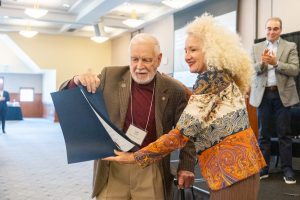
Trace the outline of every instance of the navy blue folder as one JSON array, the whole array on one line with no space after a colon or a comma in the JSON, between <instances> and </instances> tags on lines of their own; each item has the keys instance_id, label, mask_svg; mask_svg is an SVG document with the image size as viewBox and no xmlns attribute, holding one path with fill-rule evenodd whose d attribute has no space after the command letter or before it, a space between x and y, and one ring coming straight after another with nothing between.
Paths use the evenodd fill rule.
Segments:
<instances>
[{"instance_id":1,"label":"navy blue folder","mask_svg":"<svg viewBox=\"0 0 300 200\"><path fill-rule=\"evenodd\" d=\"M70 89L52 93L51 94L53 101L64 137L66 146L68 163L73 163L98 159L114 155L113 149L119 149L112 140L106 130L101 123L94 112L93 109L101 116L103 120L107 123L117 132L125 138L128 139L121 131L110 122L105 105L102 93L99 89L95 94L86 91L86 89L82 87L78 87L76 88Z\"/></svg>"}]
</instances>

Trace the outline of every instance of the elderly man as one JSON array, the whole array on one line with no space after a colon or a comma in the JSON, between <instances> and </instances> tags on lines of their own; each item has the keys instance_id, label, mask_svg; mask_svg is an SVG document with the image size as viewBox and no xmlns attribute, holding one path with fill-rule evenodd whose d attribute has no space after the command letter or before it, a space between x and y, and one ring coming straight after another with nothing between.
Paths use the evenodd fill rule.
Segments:
<instances>
[{"instance_id":1,"label":"elderly man","mask_svg":"<svg viewBox=\"0 0 300 200\"><path fill-rule=\"evenodd\" d=\"M288 137L290 131L290 107L299 102L299 100L294 79L299 74L299 59L296 44L285 40L279 37L282 31L282 22L280 18L273 17L267 20L266 25L266 41L254 45L252 54L254 63L254 68L256 72L256 76L251 89L250 100L250 104L257 107L258 120L259 124L259 144L267 164L268 166L270 163L271 144L270 140L272 131L271 130L271 122L275 117L275 127L279 140L279 148L281 163L281 167L284 173L283 178L287 184L295 184L296 182L292 167L292 139ZM261 171L260 176L261 179L269 177L269 167L266 167Z\"/></svg>"},{"instance_id":2,"label":"elderly man","mask_svg":"<svg viewBox=\"0 0 300 200\"><path fill-rule=\"evenodd\" d=\"M104 68L100 75L86 74L76 76L62 87L69 88L80 84L87 87L88 92L94 92L99 86L103 93L110 120L127 134L140 139L135 141L143 147L154 141L161 135L168 132L175 125L187 103L185 91L183 87L171 78L161 75L157 70L160 64L162 56L159 44L156 38L149 34L137 34L131 41L129 49L130 59L130 66L118 67L110 67ZM100 160L96 160L94 164L94 187L92 196L97 198L97 200L151 200L167 200L171 199L171 189L173 178L174 178L170 172L170 158L169 156L157 164L142 169L138 166L118 164L118 163ZM194 180L195 149L193 144L189 143L180 153L180 162L178 168L178 175L179 187L190 187Z\"/></svg>"}]
</instances>

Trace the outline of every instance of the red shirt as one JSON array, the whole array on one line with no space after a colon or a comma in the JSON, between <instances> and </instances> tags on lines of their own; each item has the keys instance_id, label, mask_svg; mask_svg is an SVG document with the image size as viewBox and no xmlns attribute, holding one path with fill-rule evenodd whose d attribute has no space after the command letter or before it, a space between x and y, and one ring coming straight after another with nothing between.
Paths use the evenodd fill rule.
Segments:
<instances>
[{"instance_id":1,"label":"red shirt","mask_svg":"<svg viewBox=\"0 0 300 200\"><path fill-rule=\"evenodd\" d=\"M132 105L133 121L132 123L131 110L131 97L129 102L124 125L123 130L126 134L126 132L130 125L131 124L143 130L147 129L146 130L147 134L141 146L142 147L146 146L150 143L155 141L157 139L156 135L155 114L155 101L154 86L155 78L154 80L147 84L139 84L132 81L131 91L132 93ZM149 121L147 127L146 129L146 126L147 122L149 113L150 110L150 112ZM152 106L151 105L152 95L153 95L153 99ZM150 109L150 105L151 107L151 112Z\"/></svg>"}]
</instances>

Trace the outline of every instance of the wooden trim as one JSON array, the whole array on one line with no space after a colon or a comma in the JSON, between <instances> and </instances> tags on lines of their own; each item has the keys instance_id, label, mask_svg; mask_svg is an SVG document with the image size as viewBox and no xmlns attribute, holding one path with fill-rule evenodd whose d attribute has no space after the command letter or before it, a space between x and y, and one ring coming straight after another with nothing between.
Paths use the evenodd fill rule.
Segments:
<instances>
[{"instance_id":1,"label":"wooden trim","mask_svg":"<svg viewBox=\"0 0 300 200\"><path fill-rule=\"evenodd\" d=\"M43 107L42 98L42 94L34 94L34 101L32 102L20 102L21 109L22 111L23 117L32 118L42 118L43 116ZM15 101L19 102L20 100L20 94L18 93L10 93L10 101Z\"/></svg>"}]
</instances>

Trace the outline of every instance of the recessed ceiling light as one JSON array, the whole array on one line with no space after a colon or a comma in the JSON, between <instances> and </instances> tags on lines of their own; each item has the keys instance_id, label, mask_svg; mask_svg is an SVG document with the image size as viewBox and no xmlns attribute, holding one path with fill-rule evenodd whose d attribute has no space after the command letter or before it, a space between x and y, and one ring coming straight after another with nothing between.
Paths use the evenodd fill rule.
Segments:
<instances>
[{"instance_id":1,"label":"recessed ceiling light","mask_svg":"<svg viewBox=\"0 0 300 200\"><path fill-rule=\"evenodd\" d=\"M38 32L37 31L27 30L22 30L18 33L21 35L27 38L31 38L38 34Z\"/></svg>"},{"instance_id":2,"label":"recessed ceiling light","mask_svg":"<svg viewBox=\"0 0 300 200\"><path fill-rule=\"evenodd\" d=\"M100 36L94 36L90 38L92 40L97 43L102 43L108 40L109 38L108 37Z\"/></svg>"},{"instance_id":3,"label":"recessed ceiling light","mask_svg":"<svg viewBox=\"0 0 300 200\"><path fill-rule=\"evenodd\" d=\"M36 19L42 17L48 13L48 10L36 8L26 8L25 10L25 14L26 14L31 17L36 18Z\"/></svg>"},{"instance_id":4,"label":"recessed ceiling light","mask_svg":"<svg viewBox=\"0 0 300 200\"><path fill-rule=\"evenodd\" d=\"M129 27L134 28L139 26L143 24L144 22L144 20L132 19L127 19L122 22L122 23L128 26Z\"/></svg>"},{"instance_id":5,"label":"recessed ceiling light","mask_svg":"<svg viewBox=\"0 0 300 200\"><path fill-rule=\"evenodd\" d=\"M131 18L124 20L125 21L121 22L129 27L134 28L139 26L145 22L144 20L138 19L137 18L136 10L134 8L131 12Z\"/></svg>"},{"instance_id":6,"label":"recessed ceiling light","mask_svg":"<svg viewBox=\"0 0 300 200\"><path fill-rule=\"evenodd\" d=\"M178 0L163 0L162 3L172 8L177 9L181 8L193 2L195 0L184 0L186 1Z\"/></svg>"},{"instance_id":7,"label":"recessed ceiling light","mask_svg":"<svg viewBox=\"0 0 300 200\"><path fill-rule=\"evenodd\" d=\"M65 3L62 5L64 8L69 8L71 6L69 4Z\"/></svg>"}]
</instances>

